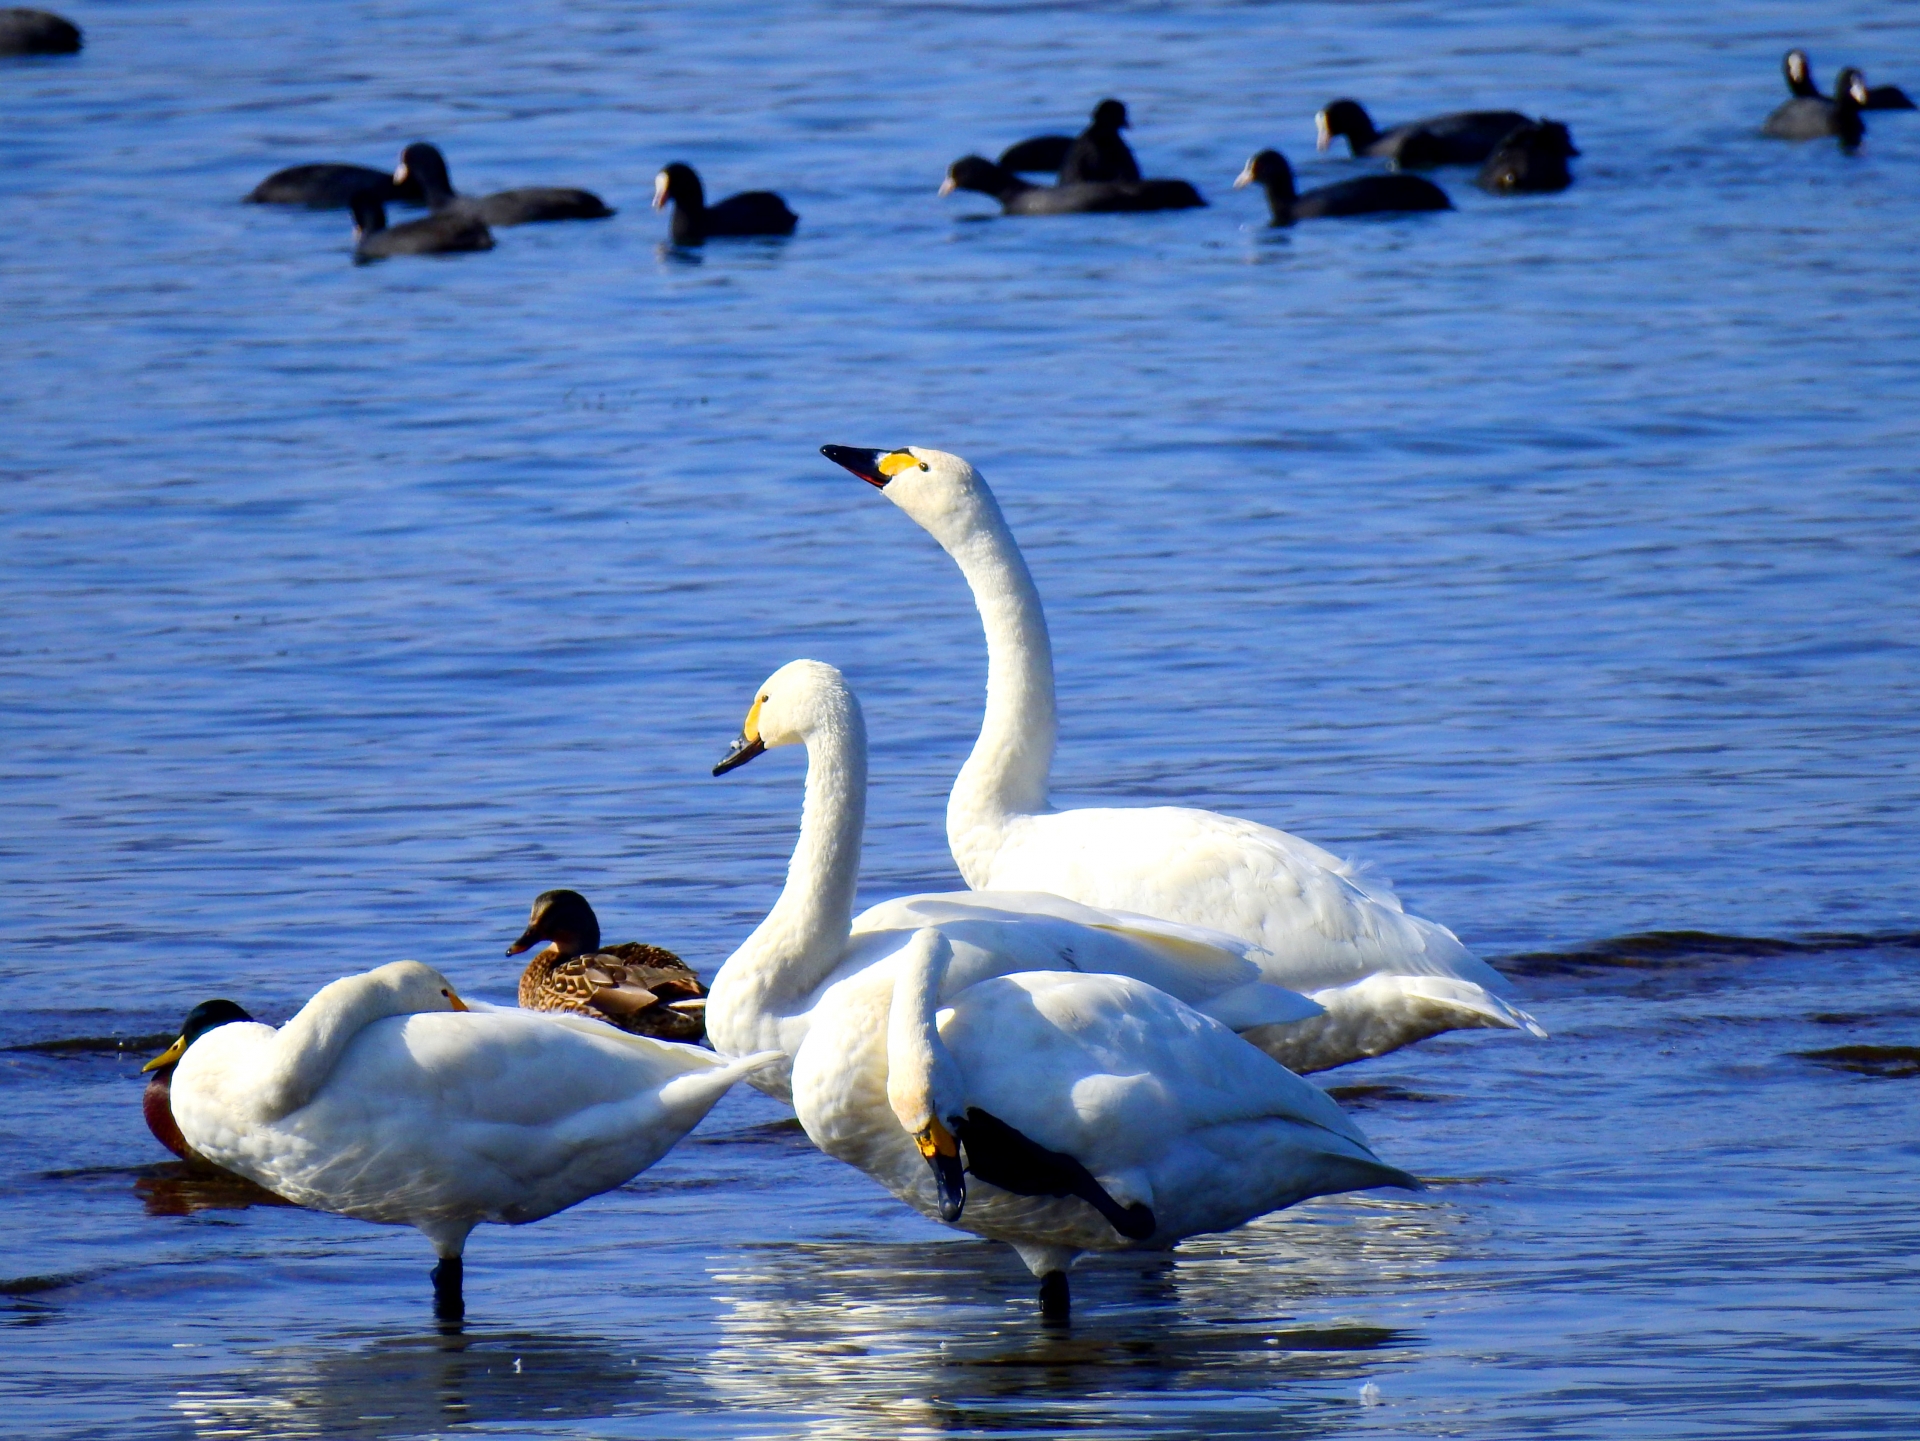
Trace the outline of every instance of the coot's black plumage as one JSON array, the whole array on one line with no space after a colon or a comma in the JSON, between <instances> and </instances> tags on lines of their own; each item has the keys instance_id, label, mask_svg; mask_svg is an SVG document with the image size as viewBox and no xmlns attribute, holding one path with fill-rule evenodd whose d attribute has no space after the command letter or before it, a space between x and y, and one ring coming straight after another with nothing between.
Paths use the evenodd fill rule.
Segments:
<instances>
[{"instance_id":1,"label":"coot's black plumage","mask_svg":"<svg viewBox=\"0 0 1920 1441\"><path fill-rule=\"evenodd\" d=\"M1326 150L1337 135L1347 138L1352 155L1387 159L1406 169L1441 165L1482 163L1508 134L1529 121L1529 117L1512 110L1454 112L1378 130L1365 108L1350 98L1332 101L1316 115L1319 149Z\"/></svg>"},{"instance_id":2,"label":"coot's black plumage","mask_svg":"<svg viewBox=\"0 0 1920 1441\"><path fill-rule=\"evenodd\" d=\"M80 29L69 21L53 13L24 7L0 7L0 56L75 54L83 48L83 38Z\"/></svg>"},{"instance_id":3,"label":"coot's black plumage","mask_svg":"<svg viewBox=\"0 0 1920 1441\"><path fill-rule=\"evenodd\" d=\"M1380 174L1358 177L1297 194L1292 168L1281 153L1270 149L1254 154L1234 183L1236 188L1257 183L1265 189L1273 226L1288 226L1300 220L1396 212L1426 212L1452 209L1451 203L1439 187L1420 177L1402 174Z\"/></svg>"},{"instance_id":4,"label":"coot's black plumage","mask_svg":"<svg viewBox=\"0 0 1920 1441\"><path fill-rule=\"evenodd\" d=\"M366 191L354 197L351 206L354 215L356 242L355 261L366 261L400 255L427 255L490 250L495 243L486 224L476 215L456 207L443 210L388 229L383 204Z\"/></svg>"},{"instance_id":5,"label":"coot's black plumage","mask_svg":"<svg viewBox=\"0 0 1920 1441\"><path fill-rule=\"evenodd\" d=\"M454 192L445 158L438 148L423 141L407 145L392 178L396 185L418 183L430 208L437 212L459 210L476 217L489 227L502 228L529 223L607 218L615 213L593 193L579 189L555 187L524 187L500 191L483 197L461 196Z\"/></svg>"},{"instance_id":6,"label":"coot's black plumage","mask_svg":"<svg viewBox=\"0 0 1920 1441\"><path fill-rule=\"evenodd\" d=\"M383 203L403 202L425 204L424 191L415 179L399 185L388 172L354 164L318 163L287 167L267 177L246 198L248 203L300 206L318 210L351 208L354 197L365 192Z\"/></svg>"},{"instance_id":7,"label":"coot's black plumage","mask_svg":"<svg viewBox=\"0 0 1920 1441\"><path fill-rule=\"evenodd\" d=\"M1474 182L1481 188L1495 194L1550 193L1566 189L1572 181L1566 160L1578 154L1565 124L1545 119L1519 127L1505 138L1478 173Z\"/></svg>"},{"instance_id":8,"label":"coot's black plumage","mask_svg":"<svg viewBox=\"0 0 1920 1441\"><path fill-rule=\"evenodd\" d=\"M698 246L710 237L791 236L799 218L778 194L768 191L745 191L708 206L704 198L704 187L695 170L683 163L674 161L656 175L654 205L657 210L673 204L669 235L676 246Z\"/></svg>"},{"instance_id":9,"label":"coot's black plumage","mask_svg":"<svg viewBox=\"0 0 1920 1441\"><path fill-rule=\"evenodd\" d=\"M1898 86L1868 86L1858 68L1849 67L1842 70L1836 78L1836 95L1843 91L1850 93L1860 110L1912 110L1916 108L1914 101Z\"/></svg>"},{"instance_id":10,"label":"coot's black plumage","mask_svg":"<svg viewBox=\"0 0 1920 1441\"><path fill-rule=\"evenodd\" d=\"M995 197L1006 215L1058 215L1062 214L1155 211L1201 207L1206 203L1193 186L1182 180L1155 179L1035 186L981 156L967 156L953 163L939 193L944 196L959 188Z\"/></svg>"},{"instance_id":11,"label":"coot's black plumage","mask_svg":"<svg viewBox=\"0 0 1920 1441\"><path fill-rule=\"evenodd\" d=\"M1119 132L1130 124L1123 102L1109 98L1099 102L1092 113L1090 125L1074 139L1059 168L1059 183L1063 185L1106 182L1136 182L1142 179L1137 161Z\"/></svg>"},{"instance_id":12,"label":"coot's black plumage","mask_svg":"<svg viewBox=\"0 0 1920 1441\"><path fill-rule=\"evenodd\" d=\"M1849 91L1842 91L1831 99L1816 96L1791 98L1775 109L1763 123L1762 132L1769 137L1797 140L1837 138L1842 149L1851 151L1860 143L1865 130L1855 96Z\"/></svg>"},{"instance_id":13,"label":"coot's black plumage","mask_svg":"<svg viewBox=\"0 0 1920 1441\"><path fill-rule=\"evenodd\" d=\"M1059 135L1041 135L1015 143L1002 152L996 162L1002 168L1013 173L1058 173L1075 142L1075 137Z\"/></svg>"}]
</instances>

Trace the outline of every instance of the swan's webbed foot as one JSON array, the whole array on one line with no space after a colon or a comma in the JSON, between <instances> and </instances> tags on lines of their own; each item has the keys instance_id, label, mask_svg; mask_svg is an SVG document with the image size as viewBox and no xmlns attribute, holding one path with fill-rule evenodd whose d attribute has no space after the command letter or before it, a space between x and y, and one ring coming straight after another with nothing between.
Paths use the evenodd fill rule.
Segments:
<instances>
[{"instance_id":1,"label":"swan's webbed foot","mask_svg":"<svg viewBox=\"0 0 1920 1441\"><path fill-rule=\"evenodd\" d=\"M437 1319L457 1321L464 1317L463 1280L463 1258L456 1256L441 1259L431 1274L434 1291L434 1313Z\"/></svg>"},{"instance_id":2,"label":"swan's webbed foot","mask_svg":"<svg viewBox=\"0 0 1920 1441\"><path fill-rule=\"evenodd\" d=\"M1041 1314L1043 1321L1054 1323L1064 1323L1070 1319L1071 1303L1068 1275L1064 1270L1053 1270L1042 1275L1039 1294Z\"/></svg>"}]
</instances>

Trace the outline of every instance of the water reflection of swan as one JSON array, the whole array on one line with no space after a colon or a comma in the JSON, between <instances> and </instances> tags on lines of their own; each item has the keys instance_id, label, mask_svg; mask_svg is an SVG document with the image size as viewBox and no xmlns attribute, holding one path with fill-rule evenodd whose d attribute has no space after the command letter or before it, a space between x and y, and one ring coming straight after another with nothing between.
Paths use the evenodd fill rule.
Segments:
<instances>
[{"instance_id":1,"label":"water reflection of swan","mask_svg":"<svg viewBox=\"0 0 1920 1441\"><path fill-rule=\"evenodd\" d=\"M704 1389L685 1380L685 1360L663 1358L607 1338L520 1331L470 1332L450 1321L437 1333L398 1332L366 1338L346 1350L304 1345L274 1349L243 1374L186 1384L177 1391L174 1407L202 1436L311 1437L326 1441L440 1434L455 1426L548 1423L697 1406L705 1400Z\"/></svg>"},{"instance_id":2,"label":"water reflection of swan","mask_svg":"<svg viewBox=\"0 0 1920 1441\"><path fill-rule=\"evenodd\" d=\"M1406 1291L1424 1284L1458 1243L1457 1216L1431 1201L1365 1197L1320 1202L1244 1228L1227 1240L1194 1242L1171 1254L1130 1253L1113 1257L1080 1280L1080 1304L1070 1331L1038 1324L1003 1299L1019 1267L1004 1251L967 1242L874 1245L871 1240L744 1248L714 1265L712 1291L726 1300L713 1346L699 1362L700 1378L733 1410L781 1417L796 1434L815 1418L836 1436L892 1437L915 1425L1060 1435L1112 1426L1116 1414L1128 1415L1130 1436L1307 1437L1349 1432L1353 1388L1369 1377L1389 1378L1422 1340L1400 1326Z\"/></svg>"}]
</instances>

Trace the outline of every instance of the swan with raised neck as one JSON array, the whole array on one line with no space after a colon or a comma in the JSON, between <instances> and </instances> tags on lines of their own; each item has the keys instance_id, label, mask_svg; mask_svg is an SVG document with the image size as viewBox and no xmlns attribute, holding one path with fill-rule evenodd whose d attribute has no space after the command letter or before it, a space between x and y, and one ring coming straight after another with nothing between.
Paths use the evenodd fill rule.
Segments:
<instances>
[{"instance_id":1,"label":"swan with raised neck","mask_svg":"<svg viewBox=\"0 0 1920 1441\"><path fill-rule=\"evenodd\" d=\"M760 688L733 749L714 771L722 775L770 748L802 743L807 751L805 794L799 833L782 892L767 916L723 964L707 997L707 1036L722 1054L739 1055L772 1048L793 1055L804 1032L804 1014L817 990L842 962L852 926L865 816L867 777L867 735L860 703L834 667L804 658L780 667ZM754 1081L765 1089L784 1090L784 1077L771 1070Z\"/></svg>"},{"instance_id":2,"label":"swan with raised neck","mask_svg":"<svg viewBox=\"0 0 1920 1441\"><path fill-rule=\"evenodd\" d=\"M1544 1033L1531 1018L1499 997L1506 982L1441 925L1406 913L1388 885L1311 843L1252 821L1183 806L1054 809L1047 796L1056 725L1051 648L1039 595L1014 538L985 479L962 457L920 446L883 450L825 445L824 455L874 486L932 536L959 566L979 609L988 648L987 700L980 734L949 795L948 840L956 866L974 889L1044 891L1093 905L1217 928L1263 947L1266 980L1316 999L1327 1014L1295 1025L1252 1033L1248 1037L1295 1070L1317 1070L1386 1052L1444 1030L1487 1027Z\"/></svg>"},{"instance_id":3,"label":"swan with raised neck","mask_svg":"<svg viewBox=\"0 0 1920 1441\"><path fill-rule=\"evenodd\" d=\"M770 749L803 744L807 753L806 799L786 884L769 914L720 968L706 1000L707 1035L717 1050L732 1056L770 1049L797 1056L821 993L840 979L894 956L927 924L940 924L962 954L947 982L956 986L1015 971L1100 970L1129 976L1161 989L1238 1031L1319 1015L1318 1005L1264 982L1246 944L1220 933L1075 904L1055 896L991 892L907 896L881 903L857 918L852 913L860 861L867 778L867 734L859 703L839 671L824 663L800 659L780 668L757 690L738 739L714 773L728 772ZM768 1067L750 1078L752 1085L788 1100L790 1065Z\"/></svg>"}]
</instances>

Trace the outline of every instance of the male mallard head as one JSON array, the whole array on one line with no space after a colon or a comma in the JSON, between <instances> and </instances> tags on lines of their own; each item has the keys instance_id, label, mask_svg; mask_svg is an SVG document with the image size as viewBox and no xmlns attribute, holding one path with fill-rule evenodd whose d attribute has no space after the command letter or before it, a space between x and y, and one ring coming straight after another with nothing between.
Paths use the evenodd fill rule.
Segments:
<instances>
[{"instance_id":1,"label":"male mallard head","mask_svg":"<svg viewBox=\"0 0 1920 1441\"><path fill-rule=\"evenodd\" d=\"M213 999L201 1003L192 1008L183 1021L179 1036L168 1049L142 1067L143 1073L169 1069L177 1064L186 1051L201 1035L220 1026L234 1022L250 1022L254 1018L236 1003L225 999Z\"/></svg>"}]
</instances>

